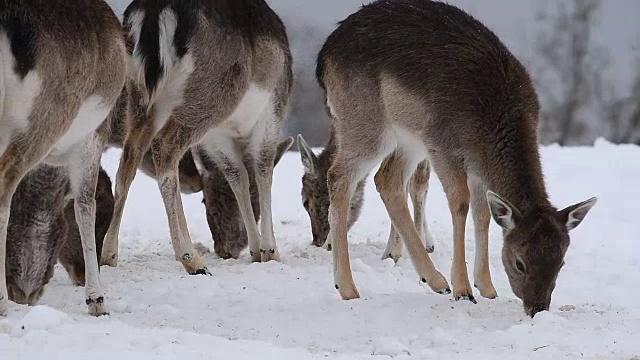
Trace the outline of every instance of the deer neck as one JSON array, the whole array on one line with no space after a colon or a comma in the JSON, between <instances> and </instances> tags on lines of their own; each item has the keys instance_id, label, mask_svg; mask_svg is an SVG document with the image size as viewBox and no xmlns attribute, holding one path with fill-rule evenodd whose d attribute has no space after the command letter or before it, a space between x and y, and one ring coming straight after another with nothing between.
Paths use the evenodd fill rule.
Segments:
<instances>
[{"instance_id":1,"label":"deer neck","mask_svg":"<svg viewBox=\"0 0 640 360\"><path fill-rule=\"evenodd\" d=\"M492 161L484 161L484 179L488 189L496 193L510 202L522 212L537 208L551 208L546 189L543 176L538 144L535 120L525 120L516 122L509 120L506 126L498 126L493 134L498 141L492 144L486 153Z\"/></svg>"}]
</instances>

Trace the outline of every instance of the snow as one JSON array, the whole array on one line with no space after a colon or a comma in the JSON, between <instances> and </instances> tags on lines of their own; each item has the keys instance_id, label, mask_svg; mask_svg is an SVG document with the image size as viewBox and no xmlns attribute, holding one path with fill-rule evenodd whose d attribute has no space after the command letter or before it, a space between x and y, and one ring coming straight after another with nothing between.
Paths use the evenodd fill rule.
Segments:
<instances>
[{"instance_id":1,"label":"snow","mask_svg":"<svg viewBox=\"0 0 640 360\"><path fill-rule=\"evenodd\" d=\"M640 354L640 251L637 215L640 211L640 148L629 145L614 145L600 139L593 147L567 148L552 146L541 148L548 189L555 205L562 207L596 196L600 199L581 225L572 232L572 242L553 297L551 311L540 313L533 320L524 314L520 301L512 294L500 261L501 233L492 222L490 234L491 271L499 297L493 301L478 297L478 305L434 293L420 283L410 261L404 256L397 265L380 259L388 237L389 219L369 177L363 213L350 233L350 249L354 278L362 298L343 302L333 286L331 253L311 246L310 221L300 202L301 168L298 152L287 153L276 169L273 193L275 231L283 261L279 263L251 264L246 250L240 260L222 260L209 253L205 258L214 276L188 276L175 259L169 241L166 217L156 183L139 172L133 184L122 223L119 267L101 269L101 278L112 315L96 319L87 315L83 289L74 287L60 266L38 306L29 307L13 304L7 317L0 319L0 360L29 359L227 359L467 359L520 358L543 359L637 359ZM433 175L427 202L427 219L437 245L432 260L443 273L449 275L452 253L450 216L439 181ZM183 196L192 239L211 247L211 240L200 195ZM103 156L104 167L114 179L120 152L112 149ZM472 221L468 222L467 259L473 260Z\"/></svg>"}]
</instances>

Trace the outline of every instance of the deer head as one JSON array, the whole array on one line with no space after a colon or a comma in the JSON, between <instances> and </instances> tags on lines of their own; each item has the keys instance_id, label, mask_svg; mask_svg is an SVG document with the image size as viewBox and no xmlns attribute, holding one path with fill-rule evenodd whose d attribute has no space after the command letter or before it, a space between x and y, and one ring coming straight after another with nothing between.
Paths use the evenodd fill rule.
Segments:
<instances>
[{"instance_id":1,"label":"deer head","mask_svg":"<svg viewBox=\"0 0 640 360\"><path fill-rule=\"evenodd\" d=\"M559 211L551 207L535 208L522 212L505 199L494 193L489 191L487 197L492 217L497 224L503 229L504 241L502 253L502 259L512 290L516 296L522 300L526 313L532 317L538 312L548 310L551 302L551 295L555 287L557 277L564 264L564 258L570 243L569 231L577 227L584 219L597 200L593 198L570 206Z\"/></svg>"}]
</instances>

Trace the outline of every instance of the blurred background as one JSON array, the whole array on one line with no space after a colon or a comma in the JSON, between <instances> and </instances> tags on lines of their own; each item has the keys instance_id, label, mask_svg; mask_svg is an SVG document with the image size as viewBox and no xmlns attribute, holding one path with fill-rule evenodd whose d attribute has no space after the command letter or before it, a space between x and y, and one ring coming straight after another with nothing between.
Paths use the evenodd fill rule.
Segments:
<instances>
[{"instance_id":1,"label":"blurred background","mask_svg":"<svg viewBox=\"0 0 640 360\"><path fill-rule=\"evenodd\" d=\"M596 138L603 137L614 143L640 143L640 0L448 0L474 16L495 32L529 70L535 82L542 107L540 122L540 139L543 144L576 145L591 145ZM266 0L283 20L287 28L294 58L295 83L285 132L290 135L302 134L311 146L324 146L327 140L330 122L325 110L323 95L315 80L315 58L325 39L335 27L336 23L358 9L366 0ZM130 0L108 0L120 18Z\"/></svg>"}]
</instances>

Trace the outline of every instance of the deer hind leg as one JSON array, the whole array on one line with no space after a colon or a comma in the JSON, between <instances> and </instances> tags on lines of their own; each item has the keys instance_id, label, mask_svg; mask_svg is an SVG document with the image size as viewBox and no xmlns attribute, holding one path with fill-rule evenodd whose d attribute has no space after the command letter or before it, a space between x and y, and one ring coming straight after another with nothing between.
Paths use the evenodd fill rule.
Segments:
<instances>
[{"instance_id":1,"label":"deer hind leg","mask_svg":"<svg viewBox=\"0 0 640 360\"><path fill-rule=\"evenodd\" d=\"M415 227L420 235L426 242L425 246L428 253L433 253L434 249L434 242L431 234L428 228L424 211L430 175L430 168L428 159L419 163L409 183L409 192L414 210L413 214ZM387 246L381 259L392 258L396 263L401 256L403 246L399 234L391 224Z\"/></svg>"},{"instance_id":2,"label":"deer hind leg","mask_svg":"<svg viewBox=\"0 0 640 360\"><path fill-rule=\"evenodd\" d=\"M272 260L279 261L280 257L277 247L273 229L272 208L272 198L271 196L274 164L277 142L265 142L260 150L257 158L254 158L255 177L258 189L260 211L261 217L260 223L261 229L260 253L262 262L266 262Z\"/></svg>"},{"instance_id":3,"label":"deer hind leg","mask_svg":"<svg viewBox=\"0 0 640 360\"><path fill-rule=\"evenodd\" d=\"M436 269L427 252L411 217L407 202L407 187L411 173L415 168L416 163L399 148L392 155L385 159L375 177L375 183L394 227L400 235L407 249L415 268L419 275L422 282L428 284L432 290L439 293L446 294L450 293L449 286L444 276Z\"/></svg>"},{"instance_id":4,"label":"deer hind leg","mask_svg":"<svg viewBox=\"0 0 640 360\"><path fill-rule=\"evenodd\" d=\"M469 190L467 186L467 177L466 173L459 164L453 163L449 160L432 153L432 162L435 170L442 183L448 201L449 209L451 213L453 226L453 232L454 252L452 266L452 275L453 295L456 300L469 300L476 303L469 280L466 266L465 255L465 229L467 216L469 208Z\"/></svg>"},{"instance_id":5,"label":"deer hind leg","mask_svg":"<svg viewBox=\"0 0 640 360\"><path fill-rule=\"evenodd\" d=\"M85 140L84 143L76 148L70 156L67 166L69 170L71 189L74 199L74 206L75 216L81 240L85 265L85 282L86 302L89 314L99 316L108 314L108 309L104 300L104 294L100 283L95 234L96 206L95 195L99 172L101 155L106 139L105 128L92 132Z\"/></svg>"},{"instance_id":6,"label":"deer hind leg","mask_svg":"<svg viewBox=\"0 0 640 360\"><path fill-rule=\"evenodd\" d=\"M127 135L120 160L116 177L114 210L112 220L104 240L101 254L100 265L117 266L118 256L118 237L122 219L124 208L130 187L136 175L137 169L141 163L144 155L150 144L154 134L153 122L151 118L146 118L135 124Z\"/></svg>"},{"instance_id":7,"label":"deer hind leg","mask_svg":"<svg viewBox=\"0 0 640 360\"><path fill-rule=\"evenodd\" d=\"M427 159L419 163L410 181L409 188L409 192L413 206L414 212L414 223L421 236L425 241L425 246L428 253L433 253L435 248L434 241L427 224L425 212L425 204L429 186L430 172L430 167L429 160Z\"/></svg>"},{"instance_id":8,"label":"deer hind leg","mask_svg":"<svg viewBox=\"0 0 640 360\"><path fill-rule=\"evenodd\" d=\"M360 149L353 151L346 143L337 153L334 162L328 171L327 178L330 205L329 210L329 219L330 229L327 241L329 240L333 257L334 276L335 286L340 293L343 300L355 299L360 297L354 282L350 266L347 236L350 205L350 201L355 191L357 184L375 165L383 156L371 159L370 154L364 154Z\"/></svg>"},{"instance_id":9,"label":"deer hind leg","mask_svg":"<svg viewBox=\"0 0 640 360\"><path fill-rule=\"evenodd\" d=\"M164 204L169 226L171 241L176 258L183 266L188 273L194 275L203 274L210 274L200 255L195 249L190 237L181 199L178 174L180 160L191 144L192 136L172 117L153 140L151 148L157 176L158 185Z\"/></svg>"},{"instance_id":10,"label":"deer hind leg","mask_svg":"<svg viewBox=\"0 0 640 360\"><path fill-rule=\"evenodd\" d=\"M490 220L490 213L486 197L486 188L479 179L474 176L469 176L468 185L471 195L471 208L474 224L476 250L475 250L474 273L474 285L480 292L481 296L491 299L497 297L497 293L492 283L489 266L488 251L488 235Z\"/></svg>"},{"instance_id":11,"label":"deer hind leg","mask_svg":"<svg viewBox=\"0 0 640 360\"><path fill-rule=\"evenodd\" d=\"M234 141L231 137L223 133L224 129L219 131L215 129L206 135L206 139L202 144L205 153L213 159L219 169L221 170L230 186L238 203L238 207L247 232L250 254L252 262L262 262L260 250L260 237L251 202L249 176L243 161L243 156L242 149Z\"/></svg>"}]
</instances>

